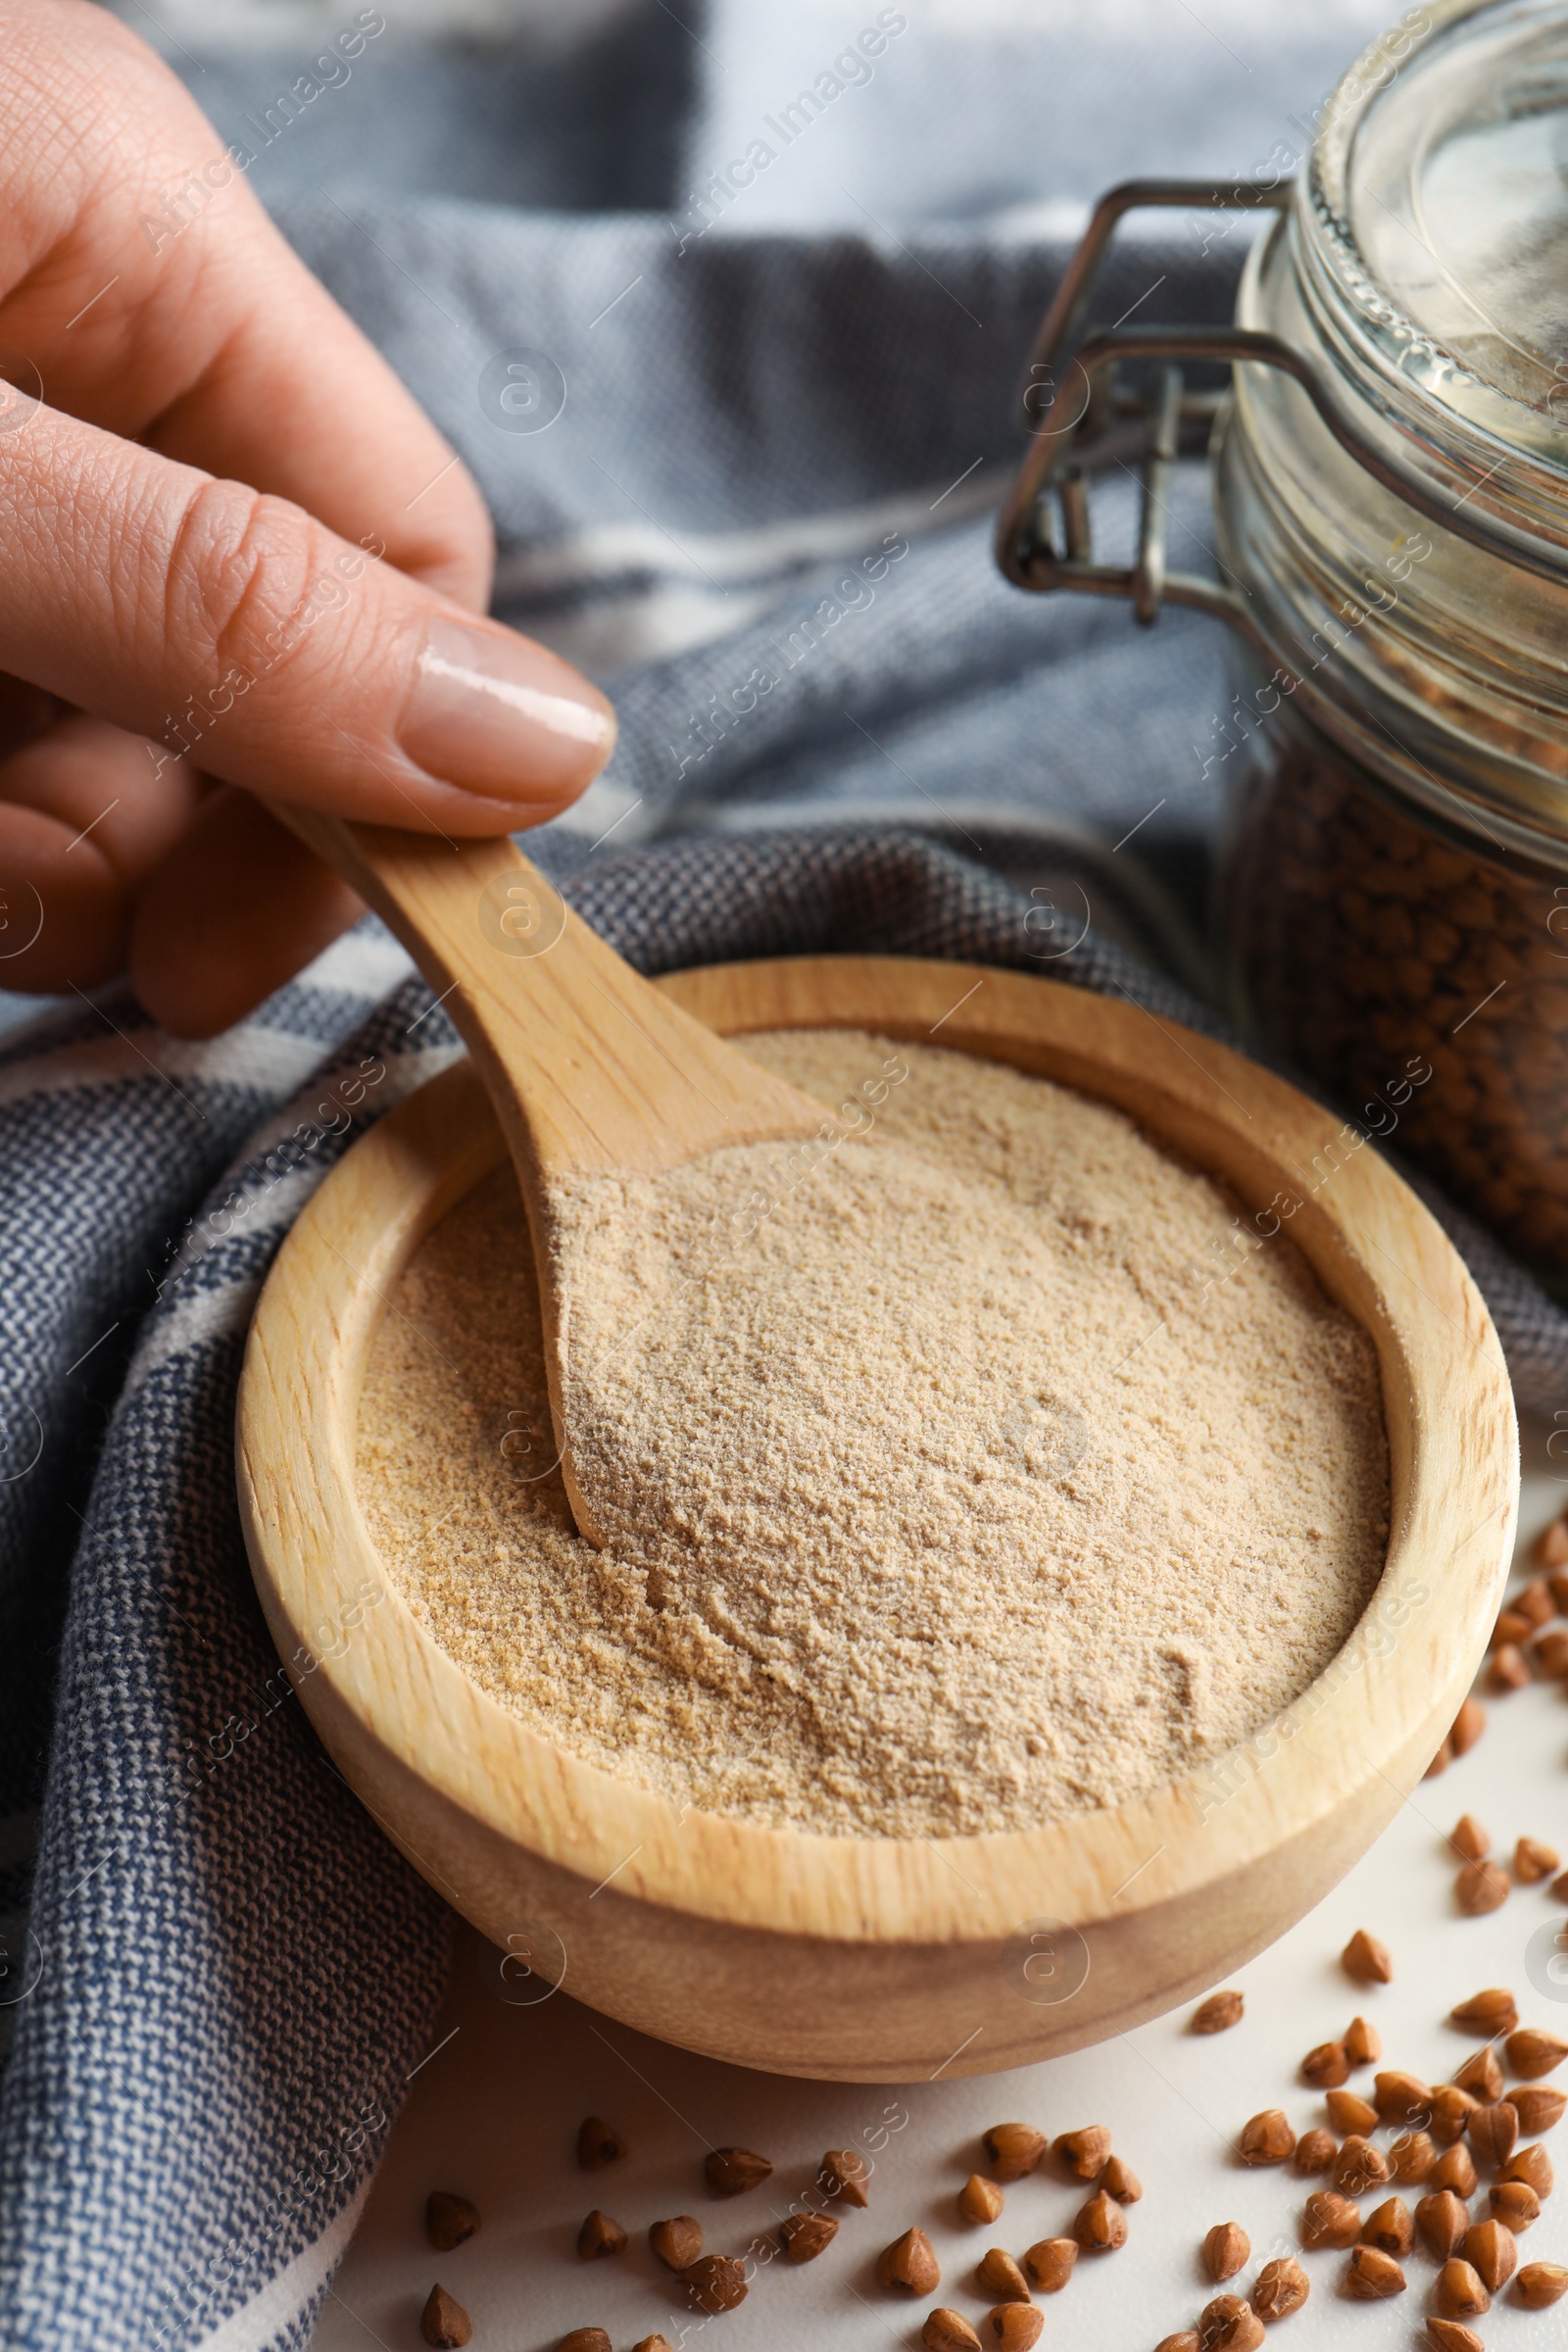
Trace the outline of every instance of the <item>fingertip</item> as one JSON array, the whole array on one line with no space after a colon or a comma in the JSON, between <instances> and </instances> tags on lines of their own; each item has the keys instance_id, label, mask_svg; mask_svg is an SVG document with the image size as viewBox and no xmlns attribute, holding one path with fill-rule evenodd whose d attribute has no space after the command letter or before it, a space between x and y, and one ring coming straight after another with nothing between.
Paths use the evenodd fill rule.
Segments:
<instances>
[{"instance_id":1,"label":"fingertip","mask_svg":"<svg viewBox=\"0 0 1568 2352\"><path fill-rule=\"evenodd\" d=\"M397 731L402 755L428 775L480 799L532 809L535 824L570 805L604 768L615 747L617 724L613 708L600 690L562 658L533 641L494 623L461 620L437 612L426 618Z\"/></svg>"},{"instance_id":2,"label":"fingertip","mask_svg":"<svg viewBox=\"0 0 1568 2352\"><path fill-rule=\"evenodd\" d=\"M495 535L489 509L476 481L460 460L455 459L449 471L439 479L434 495L441 503L412 539L406 536L388 550L387 561L404 573L453 603L480 615L486 612L493 588L495 564Z\"/></svg>"},{"instance_id":3,"label":"fingertip","mask_svg":"<svg viewBox=\"0 0 1568 2352\"><path fill-rule=\"evenodd\" d=\"M161 780L150 772L147 742L78 713L60 720L0 761L0 985L25 994L97 987L123 972L133 905L142 877L162 857L200 802L201 782L179 761L170 761Z\"/></svg>"},{"instance_id":4,"label":"fingertip","mask_svg":"<svg viewBox=\"0 0 1568 2352\"><path fill-rule=\"evenodd\" d=\"M207 800L195 820L145 880L129 928L128 968L136 996L150 1015L175 1038L205 1039L232 1027L295 975L365 912L357 894L248 793L227 787Z\"/></svg>"},{"instance_id":5,"label":"fingertip","mask_svg":"<svg viewBox=\"0 0 1568 2352\"><path fill-rule=\"evenodd\" d=\"M74 842L70 829L55 816L24 805L0 804L0 987L19 994L57 994L74 987L90 989L115 978L122 970L130 917L131 887L90 840Z\"/></svg>"}]
</instances>

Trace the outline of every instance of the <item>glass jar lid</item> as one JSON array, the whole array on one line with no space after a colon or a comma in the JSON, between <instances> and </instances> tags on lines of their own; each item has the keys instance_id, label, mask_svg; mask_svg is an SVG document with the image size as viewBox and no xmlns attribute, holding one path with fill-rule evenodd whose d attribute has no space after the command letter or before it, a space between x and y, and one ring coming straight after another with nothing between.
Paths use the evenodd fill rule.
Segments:
<instances>
[{"instance_id":1,"label":"glass jar lid","mask_svg":"<svg viewBox=\"0 0 1568 2352\"><path fill-rule=\"evenodd\" d=\"M1323 333L1349 374L1368 372L1411 472L1496 516L1504 543L1513 529L1557 551L1568 573L1568 7L1556 0L1439 0L1406 16L1342 83L1326 109L1304 193L1310 223L1305 258Z\"/></svg>"}]
</instances>

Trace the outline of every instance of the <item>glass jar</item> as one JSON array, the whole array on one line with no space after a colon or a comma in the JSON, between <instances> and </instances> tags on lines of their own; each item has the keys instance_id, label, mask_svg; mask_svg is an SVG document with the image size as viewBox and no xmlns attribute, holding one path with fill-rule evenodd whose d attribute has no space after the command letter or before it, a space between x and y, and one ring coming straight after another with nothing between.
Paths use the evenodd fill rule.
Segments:
<instances>
[{"instance_id":1,"label":"glass jar","mask_svg":"<svg viewBox=\"0 0 1568 2352\"><path fill-rule=\"evenodd\" d=\"M1397 1144L1544 1274L1568 1275L1568 0L1444 0L1411 13L1359 61L1325 107L1307 168L1294 187L1138 187L1105 200L1048 321L1034 367L1034 442L999 529L999 561L1019 585L1130 595L1142 620L1175 601L1220 613L1238 632L1233 696L1215 727L1233 783L1220 894L1237 1007L1244 1022L1383 1131L1372 1105L1424 1070L1397 1111ZM1275 216L1250 249L1231 331L1151 330L1076 339L1113 220L1138 202L1269 206ZM1163 474L1187 429L1210 426L1219 581L1167 574L1159 525ZM1087 487L1102 446L1120 453L1142 420L1146 497L1137 564L1122 570L1094 563ZM1171 361L1229 361L1230 393L1195 396Z\"/></svg>"},{"instance_id":2,"label":"glass jar","mask_svg":"<svg viewBox=\"0 0 1568 2352\"><path fill-rule=\"evenodd\" d=\"M1382 789L1315 726L1282 708L1247 746L1248 761L1235 785L1222 877L1223 906L1238 1010L1245 1025L1284 1048L1298 1067L1329 1087L1373 1136L1385 1133L1526 1259L1545 1271L1568 1270L1568 861L1485 858L1461 833L1443 830Z\"/></svg>"}]
</instances>

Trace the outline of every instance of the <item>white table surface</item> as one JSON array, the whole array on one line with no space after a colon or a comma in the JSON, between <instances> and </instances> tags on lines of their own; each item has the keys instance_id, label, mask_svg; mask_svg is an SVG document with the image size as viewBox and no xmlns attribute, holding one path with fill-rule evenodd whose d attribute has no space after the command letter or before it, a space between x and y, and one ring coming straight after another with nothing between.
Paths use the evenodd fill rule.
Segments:
<instances>
[{"instance_id":1,"label":"white table surface","mask_svg":"<svg viewBox=\"0 0 1568 2352\"><path fill-rule=\"evenodd\" d=\"M1079 2264L1066 2290L1043 2302L1041 2352L1137 2352L1195 2320L1213 2288L1197 2251L1212 2223L1237 2220L1252 2237L1253 2262L1225 2291L1244 2291L1264 2259L1298 2250L1297 2221L1308 2188L1289 2168L1248 2172L1231 2155L1233 2135L1253 2111L1280 2104L1299 2131L1325 2119L1319 2099L1298 2080L1300 2055L1364 2011L1384 2036L1384 2065L1444 2081L1474 2044L1443 2022L1454 2002L1486 1984L1511 1985L1525 2021L1568 2033L1568 1984L1553 1998L1531 1982L1527 1955L1563 1917L1543 1887L1517 1887L1498 1912L1474 1920L1455 1913L1446 1836L1462 1810L1477 1814L1504 1857L1523 1834L1568 1851L1568 1708L1559 1686L1534 1686L1489 1705L1488 1732L1471 1754L1417 1788L1375 1847L1319 1907L1232 1980L1248 1996L1244 2023L1213 2038L1185 2032L1190 2007L1097 2047L1018 2071L889 2088L810 2083L730 2068L651 2040L558 1994L533 2007L503 2000L492 1948L463 1928L450 1994L314 2337L316 2352L417 2352L419 2309L437 2278L471 2315L474 2352L548 2352L571 2327L602 2325L619 2352L654 2330L705 2352L913 2348L931 2302L951 2303L978 2326L991 2299L973 2285L974 2262L994 2242L1017 2254L1041 2236L1063 2233L1085 2190L1042 2174L1012 2185L994 2229L961 2226L953 2197L971 2168L986 2170L978 2136L991 2122L1020 2118L1051 2133L1102 2122L1145 2184L1123 2250ZM885 2117L892 2132L874 2172L869 2210L845 2214L837 2239L813 2265L770 2264L738 2310L702 2325L686 2310L645 2243L650 2221L687 2211L703 2221L708 2251L739 2252L810 2184L824 2149L859 2140ZM1366 2352L1417 2344L1434 2267L1419 2251L1405 2263L1410 2291L1383 2305L1349 2303L1337 2292L1344 2254L1303 2254L1312 2299L1285 2328L1283 2352L1353 2345ZM943 2270L939 2292L912 2305L876 2288L872 2268L879 2249L913 2223L929 2232ZM1525 2313L1503 2294L1482 2326L1489 2345L1557 2351L1568 2341L1568 2300L1545 2313ZM776 2170L763 2189L731 2201L713 2200L701 2178L701 2157L711 2144L738 2143L769 2155ZM1541 1430L1526 1433L1525 1541L1568 1499L1568 1464L1548 1463ZM463 2248L436 2256L423 2237L423 2199L438 2185L472 2198L483 2226ZM1391 1946L1396 1978L1388 1987L1353 1987L1337 1965L1345 1941L1362 1925ZM627 2157L596 2176L574 2164L575 2129L590 2112L609 2118L627 2141ZM1568 2178L1521 2245L1521 2259L1568 2262ZM622 2255L584 2265L573 2250L579 2222L598 2203L631 2233ZM1549 2142L1559 2174L1568 2175L1568 2119Z\"/></svg>"}]
</instances>

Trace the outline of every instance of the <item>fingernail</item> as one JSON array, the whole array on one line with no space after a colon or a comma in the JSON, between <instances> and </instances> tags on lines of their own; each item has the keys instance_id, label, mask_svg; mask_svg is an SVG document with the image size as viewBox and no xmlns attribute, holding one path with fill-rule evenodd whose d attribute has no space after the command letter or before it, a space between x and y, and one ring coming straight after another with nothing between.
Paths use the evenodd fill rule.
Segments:
<instances>
[{"instance_id":1,"label":"fingernail","mask_svg":"<svg viewBox=\"0 0 1568 2352\"><path fill-rule=\"evenodd\" d=\"M602 768L614 745L616 721L609 705L579 673L547 650L511 634L434 617L430 620L397 736L405 754L428 773L465 790L518 803L567 800L583 789Z\"/></svg>"}]
</instances>

